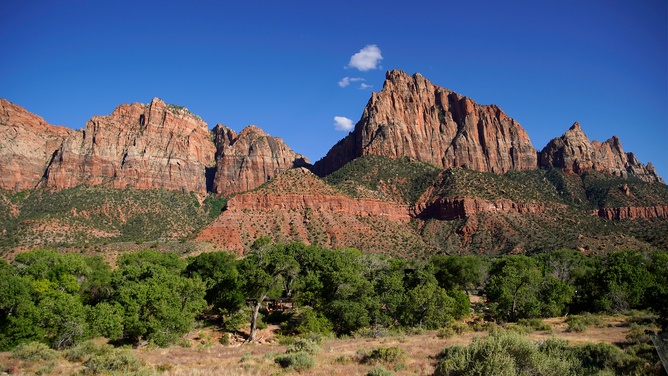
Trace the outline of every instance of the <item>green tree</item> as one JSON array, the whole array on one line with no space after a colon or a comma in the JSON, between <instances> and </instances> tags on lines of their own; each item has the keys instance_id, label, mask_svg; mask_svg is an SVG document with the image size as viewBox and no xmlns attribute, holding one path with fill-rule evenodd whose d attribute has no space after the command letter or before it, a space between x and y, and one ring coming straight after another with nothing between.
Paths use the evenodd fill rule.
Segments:
<instances>
[{"instance_id":1,"label":"green tree","mask_svg":"<svg viewBox=\"0 0 668 376\"><path fill-rule=\"evenodd\" d=\"M603 258L597 268L584 279L583 287L585 296L583 297L584 305L592 308L597 311L619 312L632 308L644 308L648 306L646 299L646 293L654 286L655 278L650 271L652 263L649 255L637 250L628 250L626 251L612 252Z\"/></svg>"},{"instance_id":2,"label":"green tree","mask_svg":"<svg viewBox=\"0 0 668 376\"><path fill-rule=\"evenodd\" d=\"M239 286L238 277L239 275L235 263L236 256L229 252L222 251L218 252L203 253L197 256L188 258L188 264L183 275L189 278L193 278L198 277L207 283L207 289L205 299L210 306L230 312L235 312L243 305L244 299Z\"/></svg>"},{"instance_id":3,"label":"green tree","mask_svg":"<svg viewBox=\"0 0 668 376\"><path fill-rule=\"evenodd\" d=\"M257 324L259 309L272 292L281 289L284 276L291 274L298 273L299 265L295 259L289 253L284 251L284 247L274 247L268 237L263 237L256 240L252 246L251 251L244 259L240 260L238 265L240 288L244 296L248 298L248 303L251 309L251 327L248 342L255 342Z\"/></svg>"},{"instance_id":4,"label":"green tree","mask_svg":"<svg viewBox=\"0 0 668 376\"><path fill-rule=\"evenodd\" d=\"M332 251L327 254L328 258L326 269L321 273L321 280L323 285L320 295L322 303L320 308L328 319L334 324L335 331L342 333L349 333L361 327L367 327L374 323L382 324L382 305L379 298L374 292L374 285L365 277L365 272L374 272L358 261L362 253L355 249L341 249L336 251Z\"/></svg>"},{"instance_id":5,"label":"green tree","mask_svg":"<svg viewBox=\"0 0 668 376\"><path fill-rule=\"evenodd\" d=\"M118 262L118 268L112 273L111 284L113 289L112 302L120 304L123 308L123 323L124 331L135 340L145 338L154 340L158 345L165 345L174 340L180 335L189 331L194 321L194 316L206 307L205 297L206 285L198 276L192 279L180 276L186 263L172 254L162 254L152 250L144 250L139 252L122 256Z\"/></svg>"},{"instance_id":6,"label":"green tree","mask_svg":"<svg viewBox=\"0 0 668 376\"><path fill-rule=\"evenodd\" d=\"M534 317L540 314L540 303L538 299L538 288L542 278L542 273L537 267L535 261L527 256L515 255L496 259L490 271L491 279L486 288L487 298L498 304L496 314L499 319L514 321L522 317Z\"/></svg>"},{"instance_id":7,"label":"green tree","mask_svg":"<svg viewBox=\"0 0 668 376\"><path fill-rule=\"evenodd\" d=\"M18 276L18 270L15 266L7 264L5 260L0 260L0 351L8 351L21 343L43 340L46 333L45 329L39 325L40 314L31 296L35 293L32 283L30 281Z\"/></svg>"},{"instance_id":8,"label":"green tree","mask_svg":"<svg viewBox=\"0 0 668 376\"><path fill-rule=\"evenodd\" d=\"M476 288L482 284L484 277L483 270L484 266L483 261L480 257L472 256L445 256L437 255L430 260L434 268L434 274L440 286L447 290L461 289L469 295L471 290Z\"/></svg>"}]
</instances>

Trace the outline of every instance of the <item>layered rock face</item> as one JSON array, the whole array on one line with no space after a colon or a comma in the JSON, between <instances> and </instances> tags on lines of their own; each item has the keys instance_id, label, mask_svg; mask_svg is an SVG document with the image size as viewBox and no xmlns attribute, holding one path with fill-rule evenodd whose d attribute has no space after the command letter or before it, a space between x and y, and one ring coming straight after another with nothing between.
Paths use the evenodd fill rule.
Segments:
<instances>
[{"instance_id":1,"label":"layered rock face","mask_svg":"<svg viewBox=\"0 0 668 376\"><path fill-rule=\"evenodd\" d=\"M213 192L223 194L232 194L254 189L286 169L303 166L310 164L307 158L292 151L279 137L272 137L264 132L258 127L251 125L242 130L238 135L232 130L219 123L213 130L217 147L216 156L216 172L212 187Z\"/></svg>"},{"instance_id":2,"label":"layered rock face","mask_svg":"<svg viewBox=\"0 0 668 376\"><path fill-rule=\"evenodd\" d=\"M653 207L628 207L608 208L604 208L594 211L594 214L606 219L611 220L633 219L664 218L668 218L668 206L657 206Z\"/></svg>"},{"instance_id":3,"label":"layered rock face","mask_svg":"<svg viewBox=\"0 0 668 376\"><path fill-rule=\"evenodd\" d=\"M413 208L412 212L415 217L428 218L433 218L443 220L464 219L475 215L479 213L495 213L514 212L522 214L539 213L544 210L544 206L539 204L518 203L505 199L499 199L494 201L463 197L465 198L447 198L441 199L428 203L419 203Z\"/></svg>"},{"instance_id":4,"label":"layered rock face","mask_svg":"<svg viewBox=\"0 0 668 376\"><path fill-rule=\"evenodd\" d=\"M305 168L296 168L281 172L268 183L253 191L234 196L227 203L225 211L215 220L200 231L194 240L201 241L210 241L228 250L242 254L255 239L261 236L268 236L286 242L298 241L308 244L319 244L334 248L359 246L360 241L377 245L377 249L383 249L393 244L387 237L416 237L411 232L408 222L410 215L408 206L372 199L353 199L326 184ZM418 244L417 239L410 238L412 243ZM374 225L385 229L380 232Z\"/></svg>"},{"instance_id":5,"label":"layered rock face","mask_svg":"<svg viewBox=\"0 0 668 376\"><path fill-rule=\"evenodd\" d=\"M20 106L11 103L4 99L0 99L0 188L19 191L34 188L43 177L46 170L55 153L59 149L64 139L75 131L65 127L49 125L42 117L32 114Z\"/></svg>"},{"instance_id":6,"label":"layered rock face","mask_svg":"<svg viewBox=\"0 0 668 376\"><path fill-rule=\"evenodd\" d=\"M433 84L416 72L412 77L399 70L387 72L383 90L373 94L353 132L332 148L324 158L315 164L314 171L321 176L327 175L361 155L376 154L395 158L407 156L446 167L462 167L485 172L503 173L509 170L524 170L537 168L536 153L525 130L514 120L510 118L496 105L479 105L469 98Z\"/></svg>"},{"instance_id":7,"label":"layered rock face","mask_svg":"<svg viewBox=\"0 0 668 376\"><path fill-rule=\"evenodd\" d=\"M62 189L84 184L94 185L103 184L122 189L128 184L140 189L163 188L171 190L206 192L205 167L213 165L215 149L206 123L183 107L166 104L156 97L150 104L120 104L110 116L96 116L86 123L85 130L76 132L64 141L47 173L46 185Z\"/></svg>"},{"instance_id":8,"label":"layered rock face","mask_svg":"<svg viewBox=\"0 0 668 376\"><path fill-rule=\"evenodd\" d=\"M568 172L582 173L588 170L602 171L625 178L631 175L650 183L658 182L665 183L662 178L658 176L651 163L644 165L638 161L633 153L625 153L618 138L614 136L610 139L602 143L596 141L590 142L577 121L562 137L551 140L545 148L539 154L539 165L549 168L556 167Z\"/></svg>"}]
</instances>

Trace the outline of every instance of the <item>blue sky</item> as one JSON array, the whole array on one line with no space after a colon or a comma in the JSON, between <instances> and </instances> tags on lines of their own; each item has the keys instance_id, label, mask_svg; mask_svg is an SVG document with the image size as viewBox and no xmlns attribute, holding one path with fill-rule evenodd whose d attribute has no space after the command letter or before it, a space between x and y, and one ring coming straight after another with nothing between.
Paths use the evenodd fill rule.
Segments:
<instances>
[{"instance_id":1,"label":"blue sky","mask_svg":"<svg viewBox=\"0 0 668 376\"><path fill-rule=\"evenodd\" d=\"M291 148L315 162L348 132L335 129L335 116L358 122L372 91L381 91L386 70L401 69L410 74L419 72L433 83L465 95L482 104L497 104L526 129L535 148L541 150L551 138L560 136L577 120L590 138L603 141L617 134L626 152L633 151L642 163L652 162L663 179L668 178L668 1L464 1L404 2L392 1L286 2L255 1L231 2L55 1L1 1L0 10L0 95L55 124L81 129L91 116L110 114L118 104L136 102L147 103L156 97L188 108L212 126L220 122L238 131L253 123L273 136L282 137ZM360 70L349 65L351 57L370 44L376 46L382 59L375 59L375 69ZM363 78L344 87L338 84L344 77Z\"/></svg>"}]
</instances>

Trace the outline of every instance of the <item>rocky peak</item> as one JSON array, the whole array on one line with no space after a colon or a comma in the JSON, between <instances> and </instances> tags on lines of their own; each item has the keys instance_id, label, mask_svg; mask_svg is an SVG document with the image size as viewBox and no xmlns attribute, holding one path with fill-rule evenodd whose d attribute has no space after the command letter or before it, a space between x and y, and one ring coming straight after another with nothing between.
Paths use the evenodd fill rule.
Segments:
<instances>
[{"instance_id":1,"label":"rocky peak","mask_svg":"<svg viewBox=\"0 0 668 376\"><path fill-rule=\"evenodd\" d=\"M539 165L549 168L557 167L565 171L579 174L589 170L601 171L626 178L631 175L647 182L665 182L658 175L650 163L646 166L639 162L633 153L625 153L618 137L614 136L602 143L595 140L590 142L579 123L575 122L561 137L551 140L545 148L539 153Z\"/></svg>"},{"instance_id":2,"label":"rocky peak","mask_svg":"<svg viewBox=\"0 0 668 376\"><path fill-rule=\"evenodd\" d=\"M224 125L218 124L213 131L216 142L216 172L213 181L212 189L214 193L228 194L237 193L256 188L286 169L308 165L308 159L302 155L295 153L285 144L281 138L271 137L260 128L250 124L238 134Z\"/></svg>"},{"instance_id":3,"label":"rocky peak","mask_svg":"<svg viewBox=\"0 0 668 376\"><path fill-rule=\"evenodd\" d=\"M332 148L324 158L315 164L314 171L323 177L362 155L382 155L394 158L406 156L445 167L463 167L486 172L504 173L509 170L523 170L536 168L536 153L524 129L495 105L479 105L471 99L433 84L417 73L412 76L398 70L388 71L382 92L373 94L353 132Z\"/></svg>"}]
</instances>

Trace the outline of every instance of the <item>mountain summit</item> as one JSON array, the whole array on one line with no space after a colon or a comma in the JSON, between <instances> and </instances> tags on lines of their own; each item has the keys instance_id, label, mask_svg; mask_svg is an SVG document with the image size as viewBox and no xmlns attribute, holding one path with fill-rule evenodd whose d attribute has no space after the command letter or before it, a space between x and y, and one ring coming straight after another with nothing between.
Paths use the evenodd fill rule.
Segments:
<instances>
[{"instance_id":1,"label":"mountain summit","mask_svg":"<svg viewBox=\"0 0 668 376\"><path fill-rule=\"evenodd\" d=\"M400 70L388 71L382 91L373 94L353 132L333 147L326 156L315 164L314 171L321 176L327 175L354 159L363 155L381 155L396 158L406 156L445 167L462 167L484 172L504 173L509 170L527 170L537 168L536 152L525 130L516 121L509 117L496 105L480 105L469 98L433 84L418 73L411 76Z\"/></svg>"},{"instance_id":2,"label":"mountain summit","mask_svg":"<svg viewBox=\"0 0 668 376\"><path fill-rule=\"evenodd\" d=\"M602 143L596 141L590 142L579 123L575 122L562 137L551 140L545 148L539 154L539 165L548 168L556 167L568 172L581 173L590 170L601 171L625 178L631 175L650 183L658 182L665 183L663 179L659 177L651 163L644 165L638 161L633 153L624 153L620 141L616 135Z\"/></svg>"}]
</instances>

